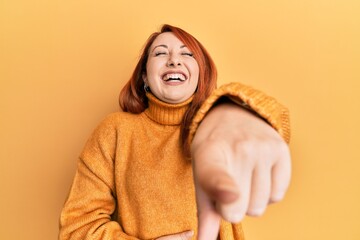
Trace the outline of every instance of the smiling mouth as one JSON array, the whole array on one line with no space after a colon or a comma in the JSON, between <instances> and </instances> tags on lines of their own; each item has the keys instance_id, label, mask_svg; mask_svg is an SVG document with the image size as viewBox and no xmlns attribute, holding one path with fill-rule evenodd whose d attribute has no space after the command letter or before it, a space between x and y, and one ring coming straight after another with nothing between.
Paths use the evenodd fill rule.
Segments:
<instances>
[{"instance_id":1,"label":"smiling mouth","mask_svg":"<svg viewBox=\"0 0 360 240\"><path fill-rule=\"evenodd\" d=\"M172 81L178 81L182 82L186 80L186 76L184 74L180 73L168 73L170 74L165 74L162 79L167 82Z\"/></svg>"}]
</instances>

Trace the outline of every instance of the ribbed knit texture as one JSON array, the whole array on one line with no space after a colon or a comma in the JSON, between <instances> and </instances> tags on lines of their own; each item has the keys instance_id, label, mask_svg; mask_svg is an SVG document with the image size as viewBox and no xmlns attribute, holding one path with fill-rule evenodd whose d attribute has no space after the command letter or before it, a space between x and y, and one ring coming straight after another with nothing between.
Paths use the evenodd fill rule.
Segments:
<instances>
[{"instance_id":1,"label":"ribbed knit texture","mask_svg":"<svg viewBox=\"0 0 360 240\"><path fill-rule=\"evenodd\" d=\"M273 98L260 91L257 90L249 86L244 85L240 83L229 83L222 86L214 91L210 97L204 103L199 110L194 118L190 128L189 141L191 142L198 126L209 110L220 97L227 96L236 103L256 113L270 124L271 124L288 144L290 140L290 133L289 112L287 108L282 105Z\"/></svg>"},{"instance_id":2,"label":"ribbed knit texture","mask_svg":"<svg viewBox=\"0 0 360 240\"><path fill-rule=\"evenodd\" d=\"M149 108L140 114L133 114L120 112L109 115L95 130L86 144L78 162L78 168L67 200L61 214L59 239L93 240L97 239L114 240L154 239L160 236L178 233L188 230L197 230L196 205L192 173L191 163L184 158L180 143L180 123L191 99L181 104L172 105L164 103L148 93L149 103ZM288 122L287 115L282 116L283 111L281 106L271 98L264 96L259 108L256 101L250 105L262 116L266 115L273 119L282 119L284 123L276 125L278 132L288 133ZM241 224L231 224L222 220L220 232L220 238L224 240L243 240L243 235ZM201 120L214 102L214 94L209 99L196 117L191 129L193 134ZM234 89L241 92L244 90L237 84L227 86L228 92L223 90L222 94L234 96ZM240 99L245 102L251 102L246 96ZM216 99L220 92L216 91ZM266 100L272 104L266 105ZM255 97L257 91L253 89Z\"/></svg>"},{"instance_id":3,"label":"ribbed knit texture","mask_svg":"<svg viewBox=\"0 0 360 240\"><path fill-rule=\"evenodd\" d=\"M184 102L180 104L171 104L165 103L160 100L156 98L152 95L152 94L148 93L146 95L148 99L149 103L149 107L145 110L145 114L151 119L159 123L159 124L170 125L177 125L181 124L181 122L185 113L189 106L193 98L193 96Z\"/></svg>"}]
</instances>

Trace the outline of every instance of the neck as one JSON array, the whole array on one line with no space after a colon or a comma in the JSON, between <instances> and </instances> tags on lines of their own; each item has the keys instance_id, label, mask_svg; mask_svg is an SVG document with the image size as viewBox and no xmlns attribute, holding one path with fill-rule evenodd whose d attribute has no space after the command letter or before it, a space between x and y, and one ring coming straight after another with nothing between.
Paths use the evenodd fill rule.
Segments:
<instances>
[{"instance_id":1,"label":"neck","mask_svg":"<svg viewBox=\"0 0 360 240\"><path fill-rule=\"evenodd\" d=\"M146 93L148 100L149 107L145 110L145 113L148 117L157 122L164 125L180 125L185 113L189 107L193 99L193 97L191 97L187 100L181 103L175 104L166 103L160 100L150 93Z\"/></svg>"}]
</instances>

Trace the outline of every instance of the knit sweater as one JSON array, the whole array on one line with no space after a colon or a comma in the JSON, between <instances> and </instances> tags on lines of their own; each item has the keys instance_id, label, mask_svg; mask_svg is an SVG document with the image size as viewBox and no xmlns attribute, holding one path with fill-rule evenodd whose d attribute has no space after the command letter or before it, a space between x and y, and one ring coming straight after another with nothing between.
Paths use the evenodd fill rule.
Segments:
<instances>
[{"instance_id":1,"label":"knit sweater","mask_svg":"<svg viewBox=\"0 0 360 240\"><path fill-rule=\"evenodd\" d=\"M149 106L144 112L137 114L122 112L113 113L106 117L95 130L86 144L78 162L78 168L67 200L61 214L59 239L86 240L90 239L117 240L154 239L161 236L178 233L188 230L194 230L197 234L197 222L195 192L193 182L191 162L186 160L181 150L180 139L180 125L184 114L193 98L179 104L169 104L162 102L152 95L148 93ZM238 83L221 86L206 101L195 116L190 129L190 142L197 127L207 112L220 96L228 96L234 101L256 112L273 126L285 140L289 140L289 125L287 109L271 98L261 92ZM220 228L220 240L243 240L243 235L241 224L232 224L222 220Z\"/></svg>"}]
</instances>

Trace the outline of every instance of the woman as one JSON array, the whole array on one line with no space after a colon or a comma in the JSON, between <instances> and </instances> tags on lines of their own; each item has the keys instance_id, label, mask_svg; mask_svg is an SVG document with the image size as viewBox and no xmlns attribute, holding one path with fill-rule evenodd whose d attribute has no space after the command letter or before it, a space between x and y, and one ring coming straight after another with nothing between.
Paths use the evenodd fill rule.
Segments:
<instances>
[{"instance_id":1,"label":"woman","mask_svg":"<svg viewBox=\"0 0 360 240\"><path fill-rule=\"evenodd\" d=\"M281 200L287 188L290 177L290 158L286 142L289 138L288 111L274 100L260 92L240 84L230 84L215 90L216 80L216 70L212 60L203 46L191 35L179 28L164 24L161 31L151 35L131 78L120 94L120 105L124 111L109 115L97 128L88 141L81 155L74 181L60 219L60 239L190 239L196 236L200 239L243 239L240 221L245 214L256 216L262 214L268 203Z\"/></svg>"}]
</instances>

